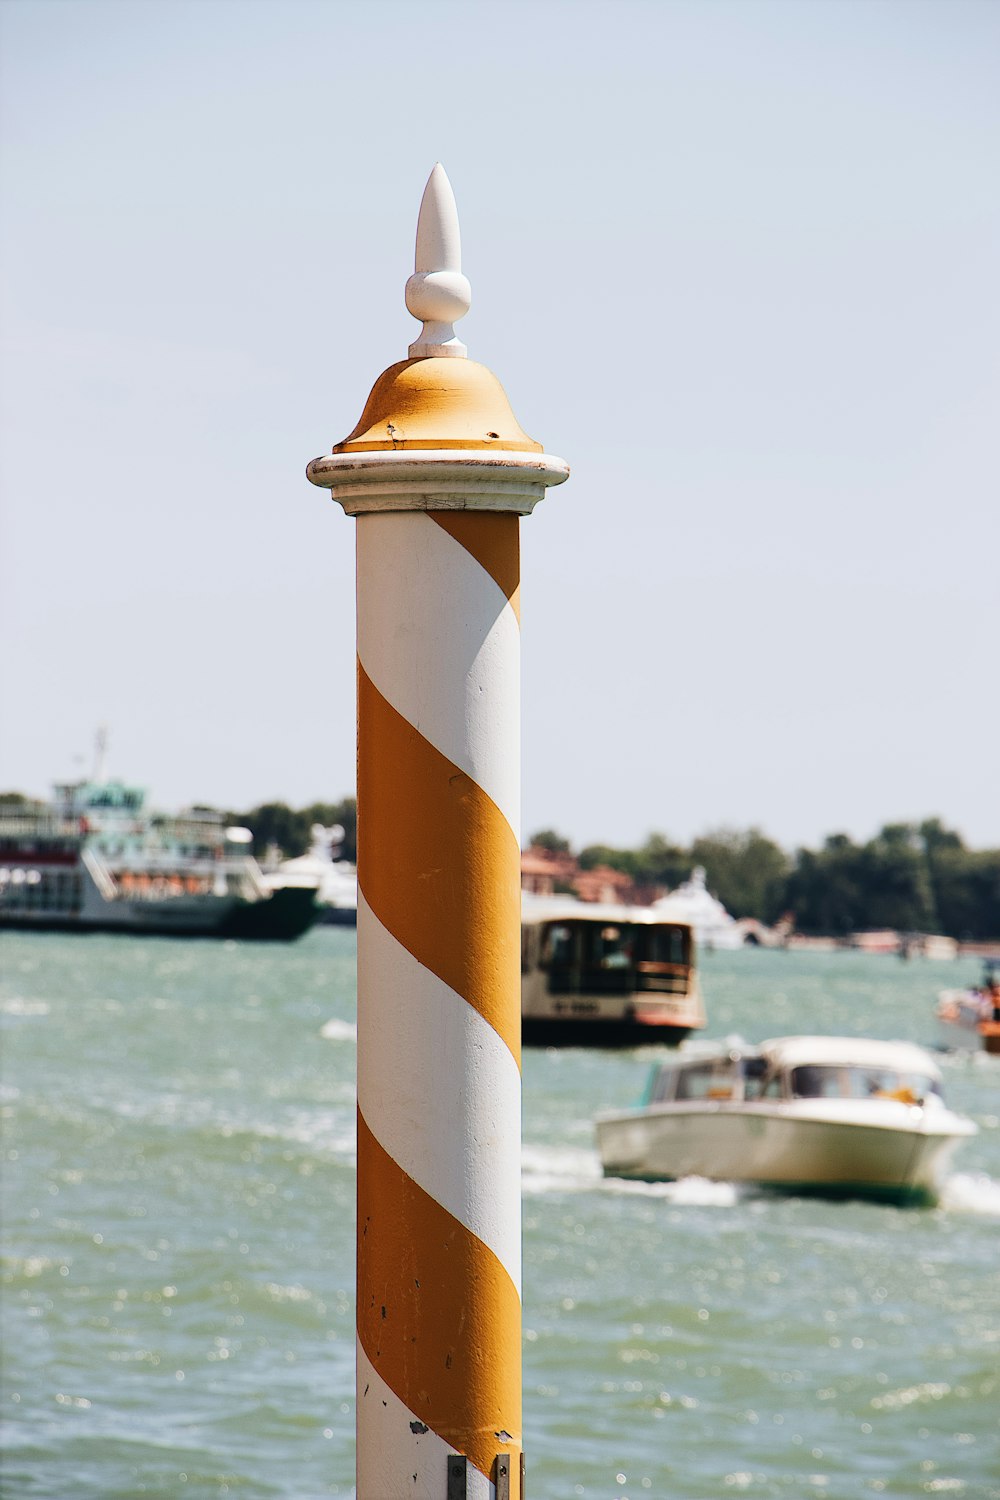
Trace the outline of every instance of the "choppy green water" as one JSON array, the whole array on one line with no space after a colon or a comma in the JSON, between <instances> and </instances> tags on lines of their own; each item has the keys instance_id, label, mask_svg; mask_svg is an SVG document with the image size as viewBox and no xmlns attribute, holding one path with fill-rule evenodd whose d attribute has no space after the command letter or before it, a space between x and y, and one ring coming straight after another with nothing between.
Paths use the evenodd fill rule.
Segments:
<instances>
[{"instance_id":1,"label":"choppy green water","mask_svg":"<svg viewBox=\"0 0 1000 1500\"><path fill-rule=\"evenodd\" d=\"M29 935L3 938L0 1022L4 1124L2 1491L7 1500L118 1500L139 1495L277 1497L286 1500L353 1494L354 933L324 928L289 948ZM945 1062L949 1102L977 1119L981 1134L963 1147L941 1208L920 1210L766 1197L719 1184L629 1185L602 1182L590 1136L593 1112L637 1096L649 1061L644 1055L530 1051L525 1058L525 1433L531 1500L568 1497L869 1496L1000 1497L1000 1061L983 1058ZM704 958L710 1034L758 1038L803 1029L931 1039L935 989L975 978L975 965L902 964L886 958L750 952Z\"/></svg>"}]
</instances>

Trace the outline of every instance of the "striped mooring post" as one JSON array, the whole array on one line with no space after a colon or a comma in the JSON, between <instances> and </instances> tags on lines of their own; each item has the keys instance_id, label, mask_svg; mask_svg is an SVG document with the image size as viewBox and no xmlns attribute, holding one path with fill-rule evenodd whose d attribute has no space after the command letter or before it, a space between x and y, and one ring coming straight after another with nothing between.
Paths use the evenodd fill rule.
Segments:
<instances>
[{"instance_id":1,"label":"striped mooring post","mask_svg":"<svg viewBox=\"0 0 1000 1500\"><path fill-rule=\"evenodd\" d=\"M427 181L418 218L415 273L406 285L406 306L424 325L408 356L378 377L355 431L306 471L357 519L358 741L358 1041L357 1492L359 1499L522 1500L524 1470L521 1421L519 521L569 469L521 431L499 382L488 369L469 360L451 325L468 310L472 294L462 271L458 219L450 184L439 163Z\"/></svg>"}]
</instances>

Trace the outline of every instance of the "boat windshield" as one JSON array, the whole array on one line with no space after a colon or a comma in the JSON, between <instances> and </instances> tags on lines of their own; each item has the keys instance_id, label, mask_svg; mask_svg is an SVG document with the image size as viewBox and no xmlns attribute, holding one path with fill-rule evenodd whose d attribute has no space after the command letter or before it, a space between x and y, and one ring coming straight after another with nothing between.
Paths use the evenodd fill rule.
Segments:
<instances>
[{"instance_id":1,"label":"boat windshield","mask_svg":"<svg viewBox=\"0 0 1000 1500\"><path fill-rule=\"evenodd\" d=\"M743 1056L742 1063L742 1068L744 1091L744 1098L748 1100L760 1098L767 1075L767 1063L765 1058L755 1055Z\"/></svg>"},{"instance_id":2,"label":"boat windshield","mask_svg":"<svg viewBox=\"0 0 1000 1500\"><path fill-rule=\"evenodd\" d=\"M907 1103L922 1103L929 1095L940 1095L940 1085L931 1076L882 1067L851 1065L805 1065L793 1069L790 1075L793 1097L806 1098L868 1099L876 1098L891 1099Z\"/></svg>"}]
</instances>

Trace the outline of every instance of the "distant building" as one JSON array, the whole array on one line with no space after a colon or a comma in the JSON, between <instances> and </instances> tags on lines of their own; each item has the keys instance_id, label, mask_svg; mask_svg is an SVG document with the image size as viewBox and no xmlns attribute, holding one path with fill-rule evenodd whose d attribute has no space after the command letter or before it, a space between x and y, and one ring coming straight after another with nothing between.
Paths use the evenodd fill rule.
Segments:
<instances>
[{"instance_id":1,"label":"distant building","mask_svg":"<svg viewBox=\"0 0 1000 1500\"><path fill-rule=\"evenodd\" d=\"M649 889L637 885L628 874L605 865L582 870L576 857L567 851L554 851L542 845L532 845L523 851L521 861L522 891L541 896L570 894L585 902L630 905L645 905L651 897Z\"/></svg>"},{"instance_id":2,"label":"distant building","mask_svg":"<svg viewBox=\"0 0 1000 1500\"><path fill-rule=\"evenodd\" d=\"M579 871L578 860L568 852L554 851L540 845L531 845L521 853L521 889L535 895L548 896L573 889L573 883Z\"/></svg>"},{"instance_id":3,"label":"distant building","mask_svg":"<svg viewBox=\"0 0 1000 1500\"><path fill-rule=\"evenodd\" d=\"M574 881L574 888L580 900L587 902L629 905L637 904L635 897L636 889L635 884L627 874L605 865L600 865L588 870L579 870Z\"/></svg>"}]
</instances>

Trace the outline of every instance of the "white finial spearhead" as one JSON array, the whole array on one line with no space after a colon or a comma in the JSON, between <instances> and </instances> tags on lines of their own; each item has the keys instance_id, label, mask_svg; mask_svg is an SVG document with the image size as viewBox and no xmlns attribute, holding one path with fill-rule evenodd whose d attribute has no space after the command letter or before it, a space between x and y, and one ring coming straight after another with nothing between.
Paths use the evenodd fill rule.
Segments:
<instances>
[{"instance_id":1,"label":"white finial spearhead","mask_svg":"<svg viewBox=\"0 0 1000 1500\"><path fill-rule=\"evenodd\" d=\"M453 191L443 167L438 162L432 170L424 191L418 217L414 275L407 281L405 295L407 309L424 324L417 341L409 346L409 358L433 356L466 357L466 347L456 336L453 324L466 313L471 305L471 286L461 271L461 247L459 221Z\"/></svg>"}]
</instances>

